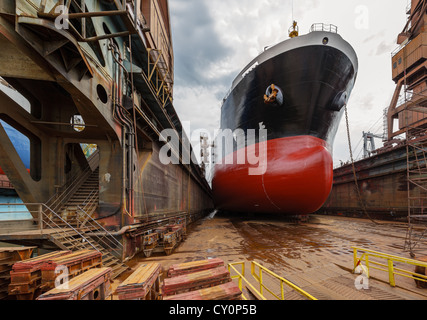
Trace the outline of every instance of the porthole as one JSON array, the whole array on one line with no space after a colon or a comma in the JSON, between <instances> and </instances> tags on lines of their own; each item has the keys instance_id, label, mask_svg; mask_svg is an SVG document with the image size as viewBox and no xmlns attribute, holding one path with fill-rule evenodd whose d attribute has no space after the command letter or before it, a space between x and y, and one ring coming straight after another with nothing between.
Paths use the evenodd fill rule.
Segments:
<instances>
[{"instance_id":1,"label":"porthole","mask_svg":"<svg viewBox=\"0 0 427 320\"><path fill-rule=\"evenodd\" d=\"M323 38L322 44L323 43L325 45L326 45L330 42L329 41L328 37L327 37Z\"/></svg>"},{"instance_id":2,"label":"porthole","mask_svg":"<svg viewBox=\"0 0 427 320\"><path fill-rule=\"evenodd\" d=\"M102 103L106 104L108 101L108 95L104 87L100 84L98 84L96 90L97 88L97 93L98 97L101 101Z\"/></svg>"}]
</instances>

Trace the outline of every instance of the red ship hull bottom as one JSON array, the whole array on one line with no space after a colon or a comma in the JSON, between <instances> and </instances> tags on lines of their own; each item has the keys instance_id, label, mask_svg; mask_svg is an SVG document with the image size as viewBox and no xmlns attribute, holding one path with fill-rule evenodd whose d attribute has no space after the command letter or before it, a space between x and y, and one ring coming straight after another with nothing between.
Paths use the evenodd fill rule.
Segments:
<instances>
[{"instance_id":1,"label":"red ship hull bottom","mask_svg":"<svg viewBox=\"0 0 427 320\"><path fill-rule=\"evenodd\" d=\"M249 175L249 169L258 167L248 164L227 164L230 156L237 163L237 152L222 160L222 164L216 164L212 184L214 200L217 209L236 212L261 213L275 213L287 215L303 215L310 214L321 208L328 198L332 189L333 179L333 161L329 147L325 141L311 136L297 136L271 140L266 143L266 172L262 175ZM265 145L259 144L255 146L255 151L262 150Z\"/></svg>"}]
</instances>

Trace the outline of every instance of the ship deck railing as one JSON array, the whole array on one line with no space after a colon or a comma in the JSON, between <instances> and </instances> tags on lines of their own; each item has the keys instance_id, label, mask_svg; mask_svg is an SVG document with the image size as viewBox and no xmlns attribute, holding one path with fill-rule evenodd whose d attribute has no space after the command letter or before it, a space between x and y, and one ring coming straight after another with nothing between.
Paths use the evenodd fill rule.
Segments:
<instances>
[{"instance_id":1,"label":"ship deck railing","mask_svg":"<svg viewBox=\"0 0 427 320\"><path fill-rule=\"evenodd\" d=\"M296 292L309 300L317 300L317 299L291 282L273 272L255 261L251 261L251 274L256 283L255 283L259 288L259 290L255 287L253 283L246 278L246 271L245 262L228 263L228 269L232 279L237 279L239 288L243 292L243 283L246 287L258 300L270 300L270 297L266 297L267 293L278 300L285 300L285 293L291 291ZM242 296L244 300L248 300L248 297L243 293ZM240 266L240 270L237 270L238 266Z\"/></svg>"},{"instance_id":2,"label":"ship deck railing","mask_svg":"<svg viewBox=\"0 0 427 320\"><path fill-rule=\"evenodd\" d=\"M310 33L313 32L323 31L324 32L338 33L338 28L336 25L330 24L318 23L316 23L312 25L310 29Z\"/></svg>"},{"instance_id":3,"label":"ship deck railing","mask_svg":"<svg viewBox=\"0 0 427 320\"><path fill-rule=\"evenodd\" d=\"M427 268L427 262L402 257L357 247L352 247L354 258L354 266L353 273L357 272L357 268L361 267L363 271L361 272L369 279L371 276L371 269L383 271L388 273L388 277L389 283L392 287L396 287L396 281L395 276L400 276L416 280L422 282L427 282L427 276L411 271L404 269L405 265L409 265L414 267ZM362 255L358 256L359 252Z\"/></svg>"}]
</instances>

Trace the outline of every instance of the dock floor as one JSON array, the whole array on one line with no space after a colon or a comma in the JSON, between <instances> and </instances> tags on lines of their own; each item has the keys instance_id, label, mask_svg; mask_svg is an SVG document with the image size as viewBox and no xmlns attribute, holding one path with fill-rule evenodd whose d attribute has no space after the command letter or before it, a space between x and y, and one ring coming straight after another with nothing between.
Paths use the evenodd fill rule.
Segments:
<instances>
[{"instance_id":1,"label":"dock floor","mask_svg":"<svg viewBox=\"0 0 427 320\"><path fill-rule=\"evenodd\" d=\"M409 254L403 251L407 227L403 223L381 222L375 224L369 220L324 216L311 216L308 222L299 224L273 216L251 217L242 217L220 213L212 218L206 218L190 226L187 231L188 237L175 251L171 256L156 254L147 259L142 254L137 256L128 263L132 270L121 275L113 284L113 289L143 262L159 262L166 269L173 264L219 257L227 263L246 261L247 278L251 278L249 265L251 261L255 261L295 284L320 300L427 300L427 289L418 289L412 279L396 276L397 287L391 287L388 283L388 273L375 270L372 272L368 290L358 290L355 286L356 275L351 272L353 268L353 251L350 247L355 246L409 258ZM304 298L289 289L284 298L291 300Z\"/></svg>"}]
</instances>

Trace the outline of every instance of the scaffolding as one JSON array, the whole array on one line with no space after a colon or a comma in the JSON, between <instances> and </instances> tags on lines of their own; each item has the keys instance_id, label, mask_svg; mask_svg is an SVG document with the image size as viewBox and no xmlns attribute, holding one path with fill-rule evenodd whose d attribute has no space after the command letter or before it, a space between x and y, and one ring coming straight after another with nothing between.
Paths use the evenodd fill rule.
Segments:
<instances>
[{"instance_id":1,"label":"scaffolding","mask_svg":"<svg viewBox=\"0 0 427 320\"><path fill-rule=\"evenodd\" d=\"M424 30L427 23L427 0L413 0L407 9L408 21L398 38L399 47L392 53L392 73L396 88L388 113L387 122L388 139L391 144L397 136L405 135L407 159L408 225L404 246L404 250L414 257L416 251L423 249L424 239L427 235L427 108L427 58L424 48L427 34ZM399 122L399 129L394 131L394 122L397 118Z\"/></svg>"},{"instance_id":2,"label":"scaffolding","mask_svg":"<svg viewBox=\"0 0 427 320\"><path fill-rule=\"evenodd\" d=\"M427 155L427 135L425 129L420 129L413 131L408 129L407 148L407 176L408 198L408 228L406 237L404 250L409 251L413 257L417 248L419 249L427 232ZM418 132L415 134L410 132Z\"/></svg>"}]
</instances>

